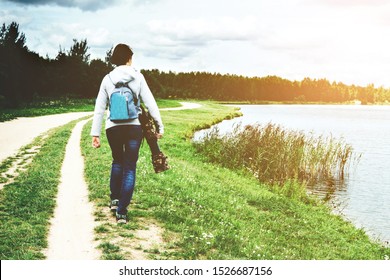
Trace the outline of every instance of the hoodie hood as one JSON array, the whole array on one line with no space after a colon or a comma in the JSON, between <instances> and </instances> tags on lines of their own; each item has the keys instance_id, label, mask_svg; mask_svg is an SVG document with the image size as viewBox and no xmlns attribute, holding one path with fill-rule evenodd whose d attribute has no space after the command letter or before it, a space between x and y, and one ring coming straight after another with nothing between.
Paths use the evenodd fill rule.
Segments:
<instances>
[{"instance_id":1,"label":"hoodie hood","mask_svg":"<svg viewBox=\"0 0 390 280\"><path fill-rule=\"evenodd\" d=\"M135 67L125 65L121 65L112 70L109 74L109 77L113 84L117 84L119 82L128 83L136 79L138 73L137 72L134 68Z\"/></svg>"}]
</instances>

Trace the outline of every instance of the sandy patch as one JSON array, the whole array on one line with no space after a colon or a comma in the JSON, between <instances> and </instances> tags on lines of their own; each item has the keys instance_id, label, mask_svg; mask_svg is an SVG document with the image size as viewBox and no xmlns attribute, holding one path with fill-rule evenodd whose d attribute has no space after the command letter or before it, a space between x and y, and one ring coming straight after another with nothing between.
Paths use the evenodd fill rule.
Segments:
<instances>
[{"instance_id":1,"label":"sandy patch","mask_svg":"<svg viewBox=\"0 0 390 280\"><path fill-rule=\"evenodd\" d=\"M57 206L55 210L54 216L51 221L51 226L48 239L48 249L44 252L48 259L90 260L100 258L100 253L96 248L97 245L94 240L94 230L95 224L93 214L93 207L88 198L88 190L87 185L84 179L84 161L81 152L80 144L82 128L88 120L85 120L78 123L73 130L66 148L66 152L61 173L61 182L58 188L57 201Z\"/></svg>"},{"instance_id":2,"label":"sandy patch","mask_svg":"<svg viewBox=\"0 0 390 280\"><path fill-rule=\"evenodd\" d=\"M165 243L162 237L163 229L155 224L149 222L149 224L145 225L143 229L139 229L134 232L134 239L131 243L129 248L132 259L137 260L147 260L149 252L153 253L154 250L158 252L159 251L164 250Z\"/></svg>"},{"instance_id":3,"label":"sandy patch","mask_svg":"<svg viewBox=\"0 0 390 280\"><path fill-rule=\"evenodd\" d=\"M0 184L0 190L2 190L5 185L13 183L15 179L20 173L20 172L25 171L27 167L32 161L34 157L39 151L41 147L39 146L34 146L30 148L23 151L22 151L15 156L15 160L13 161L11 166L4 173L0 174L1 178L6 181Z\"/></svg>"},{"instance_id":4,"label":"sandy patch","mask_svg":"<svg viewBox=\"0 0 390 280\"><path fill-rule=\"evenodd\" d=\"M172 245L175 241L177 237L174 233L168 233L156 220L148 218L139 218L135 219L131 217L131 210L129 210L130 219L128 225L118 224L116 222L115 216L108 206L105 207L99 206L98 209L99 222L96 223L106 229L103 233L96 233L100 243L108 243L120 247L119 254L128 260L138 260L161 259L161 254L173 252L177 249Z\"/></svg>"}]
</instances>

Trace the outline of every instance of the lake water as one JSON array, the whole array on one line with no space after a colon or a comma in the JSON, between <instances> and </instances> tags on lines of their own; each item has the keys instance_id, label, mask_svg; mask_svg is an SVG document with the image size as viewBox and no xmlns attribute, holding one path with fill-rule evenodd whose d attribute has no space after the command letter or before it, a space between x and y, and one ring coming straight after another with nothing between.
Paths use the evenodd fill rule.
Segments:
<instances>
[{"instance_id":1,"label":"lake water","mask_svg":"<svg viewBox=\"0 0 390 280\"><path fill-rule=\"evenodd\" d=\"M350 169L350 174L344 183L331 189L319 189L312 191L318 195L330 197L330 203L336 205L336 209L357 226L363 228L368 234L385 242L390 242L390 106L365 106L343 105L236 105L241 108L243 116L232 120L224 121L217 125L222 133L230 131L234 125L240 123L244 125L257 123L264 124L271 122L275 124L279 124L285 128L303 131L309 134L331 136L341 139L352 146L356 154L361 154L361 158L355 166ZM195 133L194 139L200 139L205 131Z\"/></svg>"}]
</instances>

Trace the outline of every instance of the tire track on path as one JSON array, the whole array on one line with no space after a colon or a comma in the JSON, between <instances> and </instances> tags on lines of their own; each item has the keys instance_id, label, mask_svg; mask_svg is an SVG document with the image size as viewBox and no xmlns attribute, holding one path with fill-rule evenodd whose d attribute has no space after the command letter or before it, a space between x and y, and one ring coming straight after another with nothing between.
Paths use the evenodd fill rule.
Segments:
<instances>
[{"instance_id":1,"label":"tire track on path","mask_svg":"<svg viewBox=\"0 0 390 280\"><path fill-rule=\"evenodd\" d=\"M94 240L94 229L95 225L93 213L93 205L89 202L88 195L88 188L84 178L84 160L81 153L81 149L80 145L82 129L88 120L83 120L76 124L69 139L61 172L61 182L58 187L57 204L51 224L48 240L48 249L44 253L48 259L88 260L100 258L100 253L96 248L96 243Z\"/></svg>"}]
</instances>

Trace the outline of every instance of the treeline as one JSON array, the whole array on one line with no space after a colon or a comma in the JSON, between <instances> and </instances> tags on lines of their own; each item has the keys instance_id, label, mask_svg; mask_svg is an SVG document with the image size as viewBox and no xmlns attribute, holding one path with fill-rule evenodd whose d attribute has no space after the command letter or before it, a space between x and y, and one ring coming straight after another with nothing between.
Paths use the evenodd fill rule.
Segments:
<instances>
[{"instance_id":1,"label":"treeline","mask_svg":"<svg viewBox=\"0 0 390 280\"><path fill-rule=\"evenodd\" d=\"M68 51L60 49L55 59L52 59L48 57L44 58L27 48L25 35L19 31L19 26L15 21L7 26L3 24L0 31L0 107L13 107L47 97L53 99L66 96L81 97L91 97L95 96L103 76L109 71L111 66L108 63L98 59L91 60L88 51L87 40L83 40L79 41L75 40L73 45Z\"/></svg>"},{"instance_id":2,"label":"treeline","mask_svg":"<svg viewBox=\"0 0 390 280\"><path fill-rule=\"evenodd\" d=\"M100 59L90 59L89 50L87 39L79 41L75 39L69 50L60 48L56 58L42 57L27 47L25 35L19 31L19 26L15 21L8 25L3 24L0 31L0 108L12 108L44 98L53 99L64 97L92 98L96 96L101 80L113 67L109 62L112 49L108 50L104 61ZM223 75L216 73L197 72L185 73L163 72L156 70L142 70L154 95L161 98L185 98L210 99L224 101L247 101L251 102L272 101L307 102L346 102L358 99L364 103L374 103L390 101L390 89L376 88L371 84L366 87L356 86L349 86L342 83L331 83L325 79L314 79L306 78L301 81L290 81L276 76L258 77L248 77L233 75Z\"/></svg>"},{"instance_id":3,"label":"treeline","mask_svg":"<svg viewBox=\"0 0 390 280\"><path fill-rule=\"evenodd\" d=\"M275 76L257 77L246 77L234 75L223 75L215 73L196 72L186 73L162 72L158 70L143 71L154 91L154 93L161 97L209 99L224 101L238 101L261 102L265 101L288 102L330 102L334 103L347 102L358 100L364 104L373 103L386 103L390 101L390 89L381 87L376 89L373 84L363 87L354 85L350 86L342 83L331 83L325 79L314 79L306 78L301 81L292 81Z\"/></svg>"}]
</instances>

